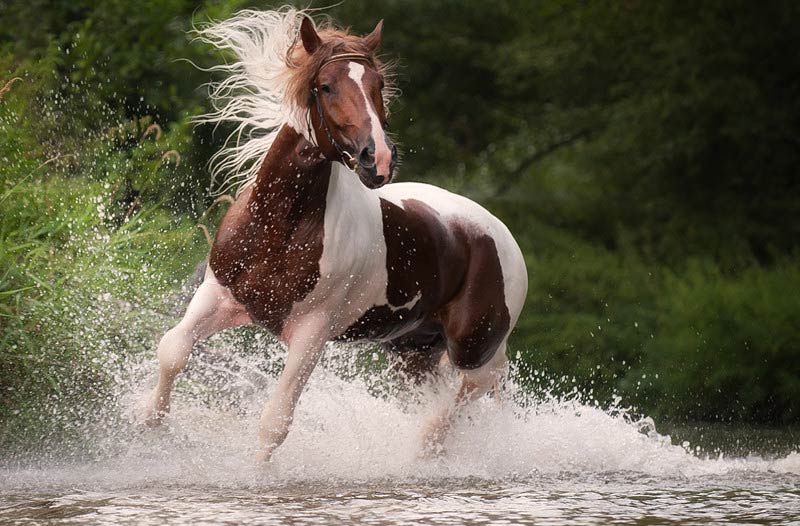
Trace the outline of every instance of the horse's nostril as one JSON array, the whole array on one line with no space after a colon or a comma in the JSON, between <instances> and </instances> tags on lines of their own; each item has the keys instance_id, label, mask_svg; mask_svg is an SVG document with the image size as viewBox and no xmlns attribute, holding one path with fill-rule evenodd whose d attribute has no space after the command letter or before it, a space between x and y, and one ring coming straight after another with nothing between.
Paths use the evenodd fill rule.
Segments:
<instances>
[{"instance_id":1,"label":"horse's nostril","mask_svg":"<svg viewBox=\"0 0 800 526\"><path fill-rule=\"evenodd\" d=\"M374 151L369 148L370 147L365 147L361 152L359 156L359 162L362 166L369 167L373 167L375 164Z\"/></svg>"}]
</instances>

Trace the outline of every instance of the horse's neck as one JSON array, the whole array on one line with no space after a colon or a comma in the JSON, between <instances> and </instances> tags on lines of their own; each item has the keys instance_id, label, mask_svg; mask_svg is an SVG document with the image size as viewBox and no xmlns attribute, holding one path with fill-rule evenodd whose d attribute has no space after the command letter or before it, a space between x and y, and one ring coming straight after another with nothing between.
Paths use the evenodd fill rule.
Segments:
<instances>
[{"instance_id":1,"label":"horse's neck","mask_svg":"<svg viewBox=\"0 0 800 526\"><path fill-rule=\"evenodd\" d=\"M375 243L383 237L381 210L378 193L367 189L356 174L339 163L326 160L314 146L286 125L278 135L263 163L249 200L250 232L246 237L259 238L264 231L269 234L265 241L274 256L281 250L297 244L310 246L321 240L329 255L323 263L325 274L349 274L353 271L345 263L353 260L354 255L375 253Z\"/></svg>"},{"instance_id":2,"label":"horse's neck","mask_svg":"<svg viewBox=\"0 0 800 526\"><path fill-rule=\"evenodd\" d=\"M362 222L364 213L371 216L379 207L378 194L367 189L361 182L356 174L346 168L340 163L332 162L324 158L319 149L303 137L290 125L284 124L263 162L253 187L251 198L251 211L257 216L269 218L273 221L281 217L291 216L296 220L300 214L318 210L325 210L324 218L346 229L351 221Z\"/></svg>"},{"instance_id":3,"label":"horse's neck","mask_svg":"<svg viewBox=\"0 0 800 526\"><path fill-rule=\"evenodd\" d=\"M378 193L367 189L356 174L340 163L332 163L330 171L330 179L327 198L326 218L330 218L336 222L351 221L359 223L365 220L364 216L372 214L380 207Z\"/></svg>"},{"instance_id":4,"label":"horse's neck","mask_svg":"<svg viewBox=\"0 0 800 526\"><path fill-rule=\"evenodd\" d=\"M339 163L333 163L329 180L329 184L325 206L324 223L324 244L332 254L332 259L344 262L369 256L373 259L380 256L383 237L383 221L381 212L380 195L378 191L366 189L356 174ZM353 269L338 268L349 275ZM332 274L337 270L332 267L324 269ZM380 268L386 268L383 262Z\"/></svg>"},{"instance_id":5,"label":"horse's neck","mask_svg":"<svg viewBox=\"0 0 800 526\"><path fill-rule=\"evenodd\" d=\"M251 198L251 210L255 215L282 216L299 212L298 206L303 209L316 205L320 199L324 200L326 196L331 163L322 156L319 149L309 142L291 126L285 124L280 130L262 164L253 186Z\"/></svg>"}]
</instances>

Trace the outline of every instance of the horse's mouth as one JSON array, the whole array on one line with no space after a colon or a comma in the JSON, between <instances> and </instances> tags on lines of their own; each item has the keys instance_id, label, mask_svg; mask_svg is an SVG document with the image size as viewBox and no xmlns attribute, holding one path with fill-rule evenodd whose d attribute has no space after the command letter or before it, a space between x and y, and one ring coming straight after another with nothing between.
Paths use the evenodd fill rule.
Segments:
<instances>
[{"instance_id":1,"label":"horse's mouth","mask_svg":"<svg viewBox=\"0 0 800 526\"><path fill-rule=\"evenodd\" d=\"M367 173L368 174L361 173L361 181L367 188L372 189L376 189L382 187L390 181L390 177L388 176L375 175Z\"/></svg>"}]
</instances>

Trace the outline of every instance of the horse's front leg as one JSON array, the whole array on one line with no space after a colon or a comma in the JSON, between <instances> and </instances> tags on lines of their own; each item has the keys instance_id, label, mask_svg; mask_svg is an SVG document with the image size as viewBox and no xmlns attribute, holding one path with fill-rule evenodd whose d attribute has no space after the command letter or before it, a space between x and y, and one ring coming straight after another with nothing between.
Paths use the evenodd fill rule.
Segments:
<instances>
[{"instance_id":1,"label":"horse's front leg","mask_svg":"<svg viewBox=\"0 0 800 526\"><path fill-rule=\"evenodd\" d=\"M260 448L257 455L258 460L269 460L275 449L281 445L286 437L293 419L294 410L304 387L319 359L330 332L329 316L321 314L307 314L292 322L286 331L284 340L288 343L288 353L284 367L274 391L264 408L261 416L259 432Z\"/></svg>"},{"instance_id":2,"label":"horse's front leg","mask_svg":"<svg viewBox=\"0 0 800 526\"><path fill-rule=\"evenodd\" d=\"M193 345L198 341L226 328L251 324L252 320L243 306L235 300L228 289L219 284L209 266L206 271L204 280L195 293L182 320L162 337L157 349L157 356L159 363L159 374L157 386L147 400L139 416L140 420L150 425L159 424L170 408L171 393L175 378L186 365Z\"/></svg>"}]
</instances>

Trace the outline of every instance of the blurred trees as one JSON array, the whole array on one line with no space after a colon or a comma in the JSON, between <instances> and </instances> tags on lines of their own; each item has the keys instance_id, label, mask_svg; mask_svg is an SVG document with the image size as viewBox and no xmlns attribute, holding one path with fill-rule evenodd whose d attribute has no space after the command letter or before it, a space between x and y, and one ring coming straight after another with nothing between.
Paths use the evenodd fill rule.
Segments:
<instances>
[{"instance_id":1,"label":"blurred trees","mask_svg":"<svg viewBox=\"0 0 800 526\"><path fill-rule=\"evenodd\" d=\"M412 173L452 172L459 165L489 178L487 193L505 199L520 191L533 192L543 171L538 160L558 153L564 177L593 188L579 189L563 183L568 197L530 209L539 218L578 230L586 237L612 247L620 245L620 228L626 231L625 239L660 261L679 262L688 255L701 254L727 260L753 256L764 263L795 248L800 230L800 176L800 55L789 50L800 49L800 3L785 1L644 2L640 1L587 2L570 0L554 2L509 1L488 3L438 2L390 2L378 12L347 3L340 18L355 21L380 15L387 17L385 48L402 59L401 77L404 94L395 124L410 150L405 163Z\"/></svg>"},{"instance_id":2,"label":"blurred trees","mask_svg":"<svg viewBox=\"0 0 800 526\"><path fill-rule=\"evenodd\" d=\"M617 392L649 413L674 418L733 419L756 421L798 421L800 417L800 253L800 53L800 4L786 0L680 2L546 0L458 1L390 0L380 3L348 1L326 12L357 31L369 31L379 17L386 20L383 50L387 57L400 59L398 78L403 94L394 107L389 124L405 150L400 180L424 179L470 195L501 215L521 241L531 275L530 295L512 346L521 362L606 401ZM216 142L208 128L190 129L186 119L206 105L203 83L211 77L180 58L205 66L223 59L186 36L193 23L226 16L240 7L269 7L265 2L141 2L35 1L0 4L0 65L38 85L41 97L64 96L69 115L46 116L47 127L27 119L42 140L80 143L83 130L138 127L136 138L150 122L158 122L187 159L181 170L137 172L142 155L138 140L117 142L132 192L151 200L160 199L177 213L203 210L204 163ZM541 374L525 380L541 386Z\"/></svg>"}]
</instances>

